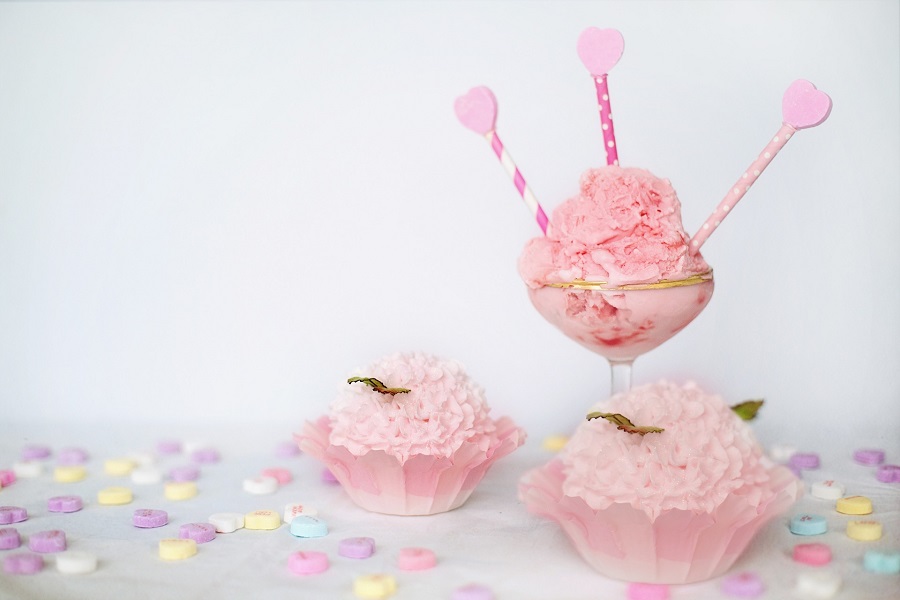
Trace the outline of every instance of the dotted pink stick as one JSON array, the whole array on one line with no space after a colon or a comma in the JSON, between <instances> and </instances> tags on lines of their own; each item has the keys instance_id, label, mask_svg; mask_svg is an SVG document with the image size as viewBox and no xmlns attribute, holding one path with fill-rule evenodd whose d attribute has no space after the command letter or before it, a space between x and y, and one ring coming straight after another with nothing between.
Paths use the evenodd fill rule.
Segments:
<instances>
[{"instance_id":1,"label":"dotted pink stick","mask_svg":"<svg viewBox=\"0 0 900 600\"><path fill-rule=\"evenodd\" d=\"M607 74L618 62L624 50L624 39L619 31L612 29L606 29L602 30L592 26L581 33L577 42L576 49L581 60L594 79L597 96L598 108L608 165L618 165L618 157L607 80Z\"/></svg>"},{"instance_id":2,"label":"dotted pink stick","mask_svg":"<svg viewBox=\"0 0 900 600\"><path fill-rule=\"evenodd\" d=\"M609 97L607 81L607 75L603 75L594 77L597 92L598 110L601 122L602 133L604 141L604 147L606 151L608 165L617 165L619 164Z\"/></svg>"},{"instance_id":3,"label":"dotted pink stick","mask_svg":"<svg viewBox=\"0 0 900 600\"><path fill-rule=\"evenodd\" d=\"M513 181L514 185L527 206L534 216L543 233L547 235L549 227L549 221L545 213L517 167L498 136L495 129L497 109L496 99L491 91L487 87L481 86L472 89L466 94L456 99L454 108L458 118L464 126L482 135L487 139L500 162Z\"/></svg>"},{"instance_id":4,"label":"dotted pink stick","mask_svg":"<svg viewBox=\"0 0 900 600\"><path fill-rule=\"evenodd\" d=\"M782 104L783 124L774 137L745 173L740 178L691 240L690 247L692 253L696 253L708 238L746 193L778 153L797 130L816 126L825 121L831 111L831 99L823 92L817 90L813 84L804 80L795 80L784 94Z\"/></svg>"}]
</instances>

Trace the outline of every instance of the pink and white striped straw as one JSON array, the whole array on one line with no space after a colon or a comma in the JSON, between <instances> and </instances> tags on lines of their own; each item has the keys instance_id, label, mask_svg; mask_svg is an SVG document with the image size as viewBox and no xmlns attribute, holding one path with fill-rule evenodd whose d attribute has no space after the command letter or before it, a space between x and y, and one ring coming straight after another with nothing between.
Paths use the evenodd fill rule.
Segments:
<instances>
[{"instance_id":1,"label":"pink and white striped straw","mask_svg":"<svg viewBox=\"0 0 900 600\"><path fill-rule=\"evenodd\" d=\"M578 40L576 47L579 57L590 73L595 83L602 132L608 165L619 165L607 80L608 72L615 66L621 57L624 50L624 40L622 34L614 29L599 29L594 26L583 31Z\"/></svg>"},{"instance_id":2,"label":"pink and white striped straw","mask_svg":"<svg viewBox=\"0 0 900 600\"><path fill-rule=\"evenodd\" d=\"M495 127L497 111L496 99L490 89L482 85L471 89L468 93L456 99L454 106L457 117L464 126L482 135L487 139L500 162L513 181L514 185L527 206L534 216L543 233L547 235L550 225L548 218L517 167L498 136Z\"/></svg>"},{"instance_id":3,"label":"pink and white striped straw","mask_svg":"<svg viewBox=\"0 0 900 600\"><path fill-rule=\"evenodd\" d=\"M813 127L825 121L830 113L832 105L830 97L817 89L813 84L805 80L795 80L785 93L782 102L783 124L776 134L758 157L743 174L690 241L690 251L696 254L712 233L743 197L760 175L797 130Z\"/></svg>"}]
</instances>

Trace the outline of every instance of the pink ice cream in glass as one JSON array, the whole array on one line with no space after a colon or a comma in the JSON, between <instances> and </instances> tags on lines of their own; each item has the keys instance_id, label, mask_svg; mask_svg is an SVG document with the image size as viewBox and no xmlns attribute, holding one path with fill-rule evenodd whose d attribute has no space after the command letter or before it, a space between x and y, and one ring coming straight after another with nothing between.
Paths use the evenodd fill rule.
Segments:
<instances>
[{"instance_id":1,"label":"pink ice cream in glass","mask_svg":"<svg viewBox=\"0 0 900 600\"><path fill-rule=\"evenodd\" d=\"M581 177L579 193L558 206L553 213L548 235L534 238L526 244L519 261L520 274L527 285L531 301L542 316L573 340L608 359L613 367L613 393L630 388L630 364L638 356L660 345L689 324L703 309L711 298L713 287L712 271L700 254L689 252L690 239L682 226L679 200L669 181L656 177L646 170L612 165L586 171Z\"/></svg>"}]
</instances>

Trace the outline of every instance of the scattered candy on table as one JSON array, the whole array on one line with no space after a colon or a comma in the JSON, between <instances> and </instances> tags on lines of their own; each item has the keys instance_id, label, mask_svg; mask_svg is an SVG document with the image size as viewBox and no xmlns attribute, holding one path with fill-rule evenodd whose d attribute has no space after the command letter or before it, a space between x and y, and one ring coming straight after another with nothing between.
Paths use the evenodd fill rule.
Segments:
<instances>
[{"instance_id":1,"label":"scattered candy on table","mask_svg":"<svg viewBox=\"0 0 900 600\"><path fill-rule=\"evenodd\" d=\"M12 527L8 527L6 528L0 528L0 550L9 550L18 548L21 544L21 538L17 529Z\"/></svg>"},{"instance_id":2,"label":"scattered candy on table","mask_svg":"<svg viewBox=\"0 0 900 600\"><path fill-rule=\"evenodd\" d=\"M755 598L761 595L765 591L765 586L759 575L753 572L745 571L726 576L721 583L721 590L728 596L744 598Z\"/></svg>"},{"instance_id":3,"label":"scattered candy on table","mask_svg":"<svg viewBox=\"0 0 900 600\"><path fill-rule=\"evenodd\" d=\"M837 500L844 496L845 488L842 484L832 480L825 480L827 481L816 482L810 485L810 492L813 497L828 500Z\"/></svg>"},{"instance_id":4,"label":"scattered candy on table","mask_svg":"<svg viewBox=\"0 0 900 600\"><path fill-rule=\"evenodd\" d=\"M190 523L179 526L179 538L184 539L189 539L193 540L198 544L210 542L216 538L216 527L209 523Z\"/></svg>"},{"instance_id":5,"label":"scattered candy on table","mask_svg":"<svg viewBox=\"0 0 900 600\"><path fill-rule=\"evenodd\" d=\"M873 513L873 506L871 500L866 496L851 496L838 499L835 506L835 510L839 513L849 515L867 515Z\"/></svg>"},{"instance_id":6,"label":"scattered candy on table","mask_svg":"<svg viewBox=\"0 0 900 600\"><path fill-rule=\"evenodd\" d=\"M42 463L37 461L19 461L12 464L12 469L16 477L20 479L31 479L39 477L44 473L44 467Z\"/></svg>"},{"instance_id":7,"label":"scattered candy on table","mask_svg":"<svg viewBox=\"0 0 900 600\"><path fill-rule=\"evenodd\" d=\"M131 503L133 500L133 495L131 489L124 487L110 487L99 491L97 495L97 500L100 505L122 505Z\"/></svg>"},{"instance_id":8,"label":"scattered candy on table","mask_svg":"<svg viewBox=\"0 0 900 600\"><path fill-rule=\"evenodd\" d=\"M104 472L109 475L114 476L125 476L130 475L136 465L132 460L125 458L113 458L104 461Z\"/></svg>"},{"instance_id":9,"label":"scattered candy on table","mask_svg":"<svg viewBox=\"0 0 900 600\"><path fill-rule=\"evenodd\" d=\"M401 548L399 552L397 564L398 568L405 571L415 571L431 569L436 565L436 557L433 551L426 548L412 547Z\"/></svg>"},{"instance_id":10,"label":"scattered candy on table","mask_svg":"<svg viewBox=\"0 0 900 600\"><path fill-rule=\"evenodd\" d=\"M810 452L808 453L804 453L796 452L788 460L788 464L803 470L809 470L818 469L820 466L820 458L818 454Z\"/></svg>"},{"instance_id":11,"label":"scattered candy on table","mask_svg":"<svg viewBox=\"0 0 900 600\"><path fill-rule=\"evenodd\" d=\"M157 454L162 455L169 455L180 454L182 451L182 445L180 441L176 440L161 440L157 443L156 450Z\"/></svg>"},{"instance_id":12,"label":"scattered candy on table","mask_svg":"<svg viewBox=\"0 0 900 600\"><path fill-rule=\"evenodd\" d=\"M62 465L78 465L87 462L88 458L88 454L84 449L75 447L61 449L57 454L57 464Z\"/></svg>"},{"instance_id":13,"label":"scattered candy on table","mask_svg":"<svg viewBox=\"0 0 900 600\"><path fill-rule=\"evenodd\" d=\"M28 519L28 514L26 509L14 506L0 506L0 525L10 524L24 521Z\"/></svg>"},{"instance_id":14,"label":"scattered candy on table","mask_svg":"<svg viewBox=\"0 0 900 600\"><path fill-rule=\"evenodd\" d=\"M798 544L794 547L792 556L794 561L804 564L815 566L825 565L831 562L832 558L832 552L829 545L821 543L809 543L807 544Z\"/></svg>"},{"instance_id":15,"label":"scattered candy on table","mask_svg":"<svg viewBox=\"0 0 900 600\"><path fill-rule=\"evenodd\" d=\"M195 462L203 464L218 463L221 458L219 452L214 448L206 447L197 449L190 453L191 459Z\"/></svg>"},{"instance_id":16,"label":"scattered candy on table","mask_svg":"<svg viewBox=\"0 0 900 600\"><path fill-rule=\"evenodd\" d=\"M889 551L867 550L864 556L863 564L866 570L874 573L887 574L896 574L900 573L900 551Z\"/></svg>"},{"instance_id":17,"label":"scattered candy on table","mask_svg":"<svg viewBox=\"0 0 900 600\"><path fill-rule=\"evenodd\" d=\"M194 539L171 538L167 538L159 541L158 551L161 559L168 560L181 560L189 558L197 554L197 543Z\"/></svg>"},{"instance_id":18,"label":"scattered candy on table","mask_svg":"<svg viewBox=\"0 0 900 600\"><path fill-rule=\"evenodd\" d=\"M276 479L279 485L284 485L291 482L293 480L293 476L290 471L284 468L270 467L262 470L261 475L263 477L270 477Z\"/></svg>"},{"instance_id":19,"label":"scattered candy on table","mask_svg":"<svg viewBox=\"0 0 900 600\"><path fill-rule=\"evenodd\" d=\"M147 465L135 468L131 473L131 482L138 485L151 485L159 483L162 481L162 473L160 469L154 466Z\"/></svg>"},{"instance_id":20,"label":"scattered candy on table","mask_svg":"<svg viewBox=\"0 0 900 600\"><path fill-rule=\"evenodd\" d=\"M883 463L885 458L885 451L878 449L858 449L853 454L853 458L855 462L864 465L878 465Z\"/></svg>"},{"instance_id":21,"label":"scattered candy on table","mask_svg":"<svg viewBox=\"0 0 900 600\"><path fill-rule=\"evenodd\" d=\"M244 528L244 515L239 513L215 513L208 518L209 523L215 527L217 533L231 533L239 529Z\"/></svg>"},{"instance_id":22,"label":"scattered candy on table","mask_svg":"<svg viewBox=\"0 0 900 600\"><path fill-rule=\"evenodd\" d=\"M562 450L568 442L568 436L562 435L552 435L544 438L542 442L542 448L550 452L558 452Z\"/></svg>"},{"instance_id":23,"label":"scattered candy on table","mask_svg":"<svg viewBox=\"0 0 900 600\"><path fill-rule=\"evenodd\" d=\"M374 553L375 547L375 540L370 537L353 537L340 540L338 550L338 554L343 557L361 559L369 558Z\"/></svg>"},{"instance_id":24,"label":"scattered candy on table","mask_svg":"<svg viewBox=\"0 0 900 600\"><path fill-rule=\"evenodd\" d=\"M170 500L186 500L195 497L198 492L197 484L193 481L169 481L164 484L164 497Z\"/></svg>"},{"instance_id":25,"label":"scattered candy on table","mask_svg":"<svg viewBox=\"0 0 900 600\"><path fill-rule=\"evenodd\" d=\"M387 574L371 574L359 576L354 580L353 591L356 596L364 600L381 600L389 597L396 591L397 587L395 578Z\"/></svg>"},{"instance_id":26,"label":"scattered candy on table","mask_svg":"<svg viewBox=\"0 0 900 600\"><path fill-rule=\"evenodd\" d=\"M284 522L290 524L295 517L302 515L313 516L317 516L318 512L316 508L298 503L292 503L286 505L284 508Z\"/></svg>"},{"instance_id":27,"label":"scattered candy on table","mask_svg":"<svg viewBox=\"0 0 900 600\"><path fill-rule=\"evenodd\" d=\"M87 476L87 469L82 465L61 465L54 468L54 480L63 483L70 483L84 480Z\"/></svg>"},{"instance_id":28,"label":"scattered candy on table","mask_svg":"<svg viewBox=\"0 0 900 600\"><path fill-rule=\"evenodd\" d=\"M47 506L49 512L64 513L70 513L82 510L83 506L83 501L81 497L73 495L68 495L64 496L56 496L48 499Z\"/></svg>"},{"instance_id":29,"label":"scattered candy on table","mask_svg":"<svg viewBox=\"0 0 900 600\"><path fill-rule=\"evenodd\" d=\"M190 465L172 468L169 472L169 479L175 482L195 481L199 478L200 470L196 466Z\"/></svg>"},{"instance_id":30,"label":"scattered candy on table","mask_svg":"<svg viewBox=\"0 0 900 600\"><path fill-rule=\"evenodd\" d=\"M22 448L21 455L21 460L25 461L38 460L48 458L52 455L52 451L50 447L43 445L27 445Z\"/></svg>"},{"instance_id":31,"label":"scattered candy on table","mask_svg":"<svg viewBox=\"0 0 900 600\"><path fill-rule=\"evenodd\" d=\"M789 527L791 532L797 535L816 535L825 533L828 529L827 521L823 516L810 514L800 514L795 516L791 519Z\"/></svg>"},{"instance_id":32,"label":"scattered candy on table","mask_svg":"<svg viewBox=\"0 0 900 600\"><path fill-rule=\"evenodd\" d=\"M90 573L96 570L98 562L97 557L90 553L70 550L56 555L56 567L59 572L65 574L83 574Z\"/></svg>"},{"instance_id":33,"label":"scattered candy on table","mask_svg":"<svg viewBox=\"0 0 900 600\"><path fill-rule=\"evenodd\" d=\"M290 523L290 532L293 536L303 538L312 538L323 537L327 535L328 531L326 522L320 518L307 515L297 515Z\"/></svg>"},{"instance_id":34,"label":"scattered candy on table","mask_svg":"<svg viewBox=\"0 0 900 600\"><path fill-rule=\"evenodd\" d=\"M271 530L278 529L282 523L280 515L276 512L271 510L258 510L244 515L244 528L251 530Z\"/></svg>"},{"instance_id":35,"label":"scattered candy on table","mask_svg":"<svg viewBox=\"0 0 900 600\"><path fill-rule=\"evenodd\" d=\"M847 523L846 534L852 539L859 541L876 541L882 538L883 532L883 527L880 522L872 520L864 520L858 521L852 520Z\"/></svg>"},{"instance_id":36,"label":"scattered candy on table","mask_svg":"<svg viewBox=\"0 0 900 600\"><path fill-rule=\"evenodd\" d=\"M41 553L51 553L64 551L67 547L67 539L65 533L60 530L50 530L33 533L28 537L28 546L31 551Z\"/></svg>"},{"instance_id":37,"label":"scattered candy on table","mask_svg":"<svg viewBox=\"0 0 900 600\"><path fill-rule=\"evenodd\" d=\"M492 590L485 586L477 584L469 584L455 589L452 593L451 600L495 600L495 596Z\"/></svg>"},{"instance_id":38,"label":"scattered candy on table","mask_svg":"<svg viewBox=\"0 0 900 600\"><path fill-rule=\"evenodd\" d=\"M670 597L669 585L659 584L637 583L630 583L627 589L627 598L630 600L668 600Z\"/></svg>"},{"instance_id":39,"label":"scattered candy on table","mask_svg":"<svg viewBox=\"0 0 900 600\"><path fill-rule=\"evenodd\" d=\"M291 572L300 575L308 575L321 573L325 571L329 568L329 561L326 553L315 551L297 551L288 556L288 567Z\"/></svg>"},{"instance_id":40,"label":"scattered candy on table","mask_svg":"<svg viewBox=\"0 0 900 600\"><path fill-rule=\"evenodd\" d=\"M138 509L133 512L132 523L135 527L142 528L157 528L168 524L168 515L166 511L157 509Z\"/></svg>"},{"instance_id":41,"label":"scattered candy on table","mask_svg":"<svg viewBox=\"0 0 900 600\"><path fill-rule=\"evenodd\" d=\"M285 458L297 456L301 453L297 443L292 441L285 441L277 444L275 448L275 455L278 457Z\"/></svg>"},{"instance_id":42,"label":"scattered candy on table","mask_svg":"<svg viewBox=\"0 0 900 600\"><path fill-rule=\"evenodd\" d=\"M243 490L249 493L257 495L264 495L271 494L277 491L279 487L279 483L276 478L267 476L262 476L245 479L243 482Z\"/></svg>"},{"instance_id":43,"label":"scattered candy on table","mask_svg":"<svg viewBox=\"0 0 900 600\"><path fill-rule=\"evenodd\" d=\"M0 488L8 486L12 484L16 481L16 476L14 470L10 469L2 469L0 472Z\"/></svg>"},{"instance_id":44,"label":"scattered candy on table","mask_svg":"<svg viewBox=\"0 0 900 600\"><path fill-rule=\"evenodd\" d=\"M813 571L805 571L798 574L795 587L795 592L803 598L818 599L825 599L834 597L840 589L842 584L842 579L837 573L827 570L817 570Z\"/></svg>"},{"instance_id":45,"label":"scattered candy on table","mask_svg":"<svg viewBox=\"0 0 900 600\"><path fill-rule=\"evenodd\" d=\"M44 561L42 556L36 554L26 553L7 555L3 557L3 571L8 574L15 574L19 575L32 574L36 573L42 570L44 566Z\"/></svg>"},{"instance_id":46,"label":"scattered candy on table","mask_svg":"<svg viewBox=\"0 0 900 600\"><path fill-rule=\"evenodd\" d=\"M881 482L886 483L900 483L900 465L886 464L888 465L881 465L876 472L876 479Z\"/></svg>"}]
</instances>

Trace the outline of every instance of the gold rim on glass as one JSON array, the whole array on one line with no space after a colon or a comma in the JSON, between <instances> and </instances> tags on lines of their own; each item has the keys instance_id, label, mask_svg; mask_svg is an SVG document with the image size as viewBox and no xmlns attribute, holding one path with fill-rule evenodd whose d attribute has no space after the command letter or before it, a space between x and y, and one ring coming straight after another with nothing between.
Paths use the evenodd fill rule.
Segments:
<instances>
[{"instance_id":1,"label":"gold rim on glass","mask_svg":"<svg viewBox=\"0 0 900 600\"><path fill-rule=\"evenodd\" d=\"M711 269L705 272L682 279L674 280L668 280L664 279L656 282L648 283L625 284L617 286L609 286L608 282L598 281L575 280L570 282L550 283L544 284L544 287L571 289L614 291L641 290L661 289L691 286L708 282L713 280L713 272Z\"/></svg>"}]
</instances>

